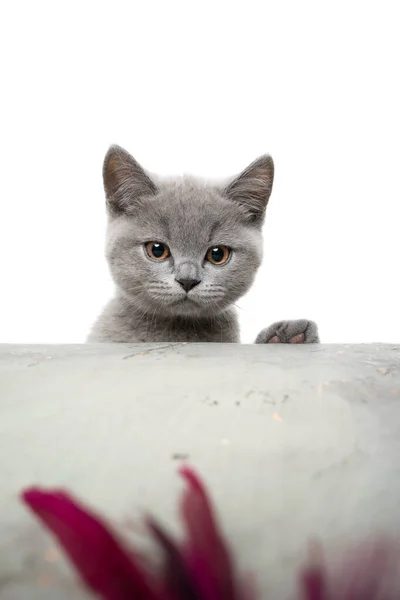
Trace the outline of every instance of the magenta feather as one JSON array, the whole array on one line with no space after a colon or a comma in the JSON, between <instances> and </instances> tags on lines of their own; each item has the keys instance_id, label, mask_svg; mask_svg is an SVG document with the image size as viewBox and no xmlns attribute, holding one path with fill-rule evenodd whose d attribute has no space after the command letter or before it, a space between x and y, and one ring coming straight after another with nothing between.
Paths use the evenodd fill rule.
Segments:
<instances>
[{"instance_id":1,"label":"magenta feather","mask_svg":"<svg viewBox=\"0 0 400 600\"><path fill-rule=\"evenodd\" d=\"M69 494L56 490L28 489L22 495L23 500L43 523L56 537L88 588L106 600L243 600L236 584L230 554L216 523L212 508L202 483L192 470L183 467L181 474L187 483L180 507L187 537L181 547L175 544L157 523L149 521L150 529L162 548L165 556L164 574L157 579L149 574L135 556L99 517L85 508Z\"/></svg>"},{"instance_id":2,"label":"magenta feather","mask_svg":"<svg viewBox=\"0 0 400 600\"><path fill-rule=\"evenodd\" d=\"M69 494L57 490L29 489L22 494L23 501L55 536L89 590L104 600L255 600L256 595L250 581L243 580L237 574L229 548L221 533L210 499L201 481L191 469L184 467L180 472L186 484L180 503L180 511L186 536L181 544L177 544L158 523L150 519L148 523L149 529L163 553L163 567L157 576L148 568L100 517L88 510ZM358 548L349 555L334 572L325 567L321 550L300 573L299 600L400 600L400 545L383 542Z\"/></svg>"}]
</instances>

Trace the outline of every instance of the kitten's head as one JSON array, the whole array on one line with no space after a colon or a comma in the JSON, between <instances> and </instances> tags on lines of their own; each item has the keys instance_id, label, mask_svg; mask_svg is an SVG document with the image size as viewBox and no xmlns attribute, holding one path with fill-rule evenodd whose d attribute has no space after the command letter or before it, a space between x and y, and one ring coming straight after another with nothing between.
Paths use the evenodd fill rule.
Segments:
<instances>
[{"instance_id":1,"label":"kitten's head","mask_svg":"<svg viewBox=\"0 0 400 600\"><path fill-rule=\"evenodd\" d=\"M249 290L261 261L262 253L261 229L272 186L274 169L272 159L268 156L260 157L227 185L209 185L189 178L160 182L149 176L135 160L123 149L113 146L105 157L103 172L109 218L107 256L113 278L121 294L140 309L158 314L200 317L213 315L224 310Z\"/></svg>"}]
</instances>

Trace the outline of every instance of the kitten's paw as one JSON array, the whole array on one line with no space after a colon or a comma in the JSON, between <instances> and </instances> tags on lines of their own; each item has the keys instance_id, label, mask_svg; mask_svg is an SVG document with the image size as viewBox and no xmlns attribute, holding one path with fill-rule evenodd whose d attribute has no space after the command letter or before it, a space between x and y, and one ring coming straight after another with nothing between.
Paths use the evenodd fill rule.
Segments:
<instances>
[{"instance_id":1,"label":"kitten's paw","mask_svg":"<svg viewBox=\"0 0 400 600\"><path fill-rule=\"evenodd\" d=\"M319 343L318 326L313 322L308 320L302 319L298 320L280 321L273 324L259 333L255 342L256 344L275 343L287 343L298 344Z\"/></svg>"}]
</instances>

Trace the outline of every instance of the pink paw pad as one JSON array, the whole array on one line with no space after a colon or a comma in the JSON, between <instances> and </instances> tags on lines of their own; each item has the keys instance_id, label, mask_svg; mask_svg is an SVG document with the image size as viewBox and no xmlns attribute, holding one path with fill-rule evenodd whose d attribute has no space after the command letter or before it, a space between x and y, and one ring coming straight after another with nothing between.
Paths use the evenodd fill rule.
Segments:
<instances>
[{"instance_id":1,"label":"pink paw pad","mask_svg":"<svg viewBox=\"0 0 400 600\"><path fill-rule=\"evenodd\" d=\"M305 337L304 333L299 333L291 338L289 341L289 343L294 344L299 344L304 343Z\"/></svg>"}]
</instances>

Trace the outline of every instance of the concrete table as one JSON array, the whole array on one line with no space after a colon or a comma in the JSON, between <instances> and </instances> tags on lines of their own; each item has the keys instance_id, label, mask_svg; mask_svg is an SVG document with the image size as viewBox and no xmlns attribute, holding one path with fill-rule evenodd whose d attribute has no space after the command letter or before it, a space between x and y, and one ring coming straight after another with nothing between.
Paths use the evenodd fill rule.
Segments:
<instances>
[{"instance_id":1,"label":"concrete table","mask_svg":"<svg viewBox=\"0 0 400 600\"><path fill-rule=\"evenodd\" d=\"M160 344L156 345L0 346L0 600L70 599L86 597L65 562L59 558L53 544L17 499L21 489L33 483L68 488L119 526L138 525L143 509L149 510L175 533L180 532L176 511L181 482L175 473L180 462L189 461L206 480L241 568L256 572L263 597L291 599L296 568L302 561L309 536L317 536L329 546L377 532L400 532L400 345L327 346L272 346Z\"/></svg>"}]
</instances>

